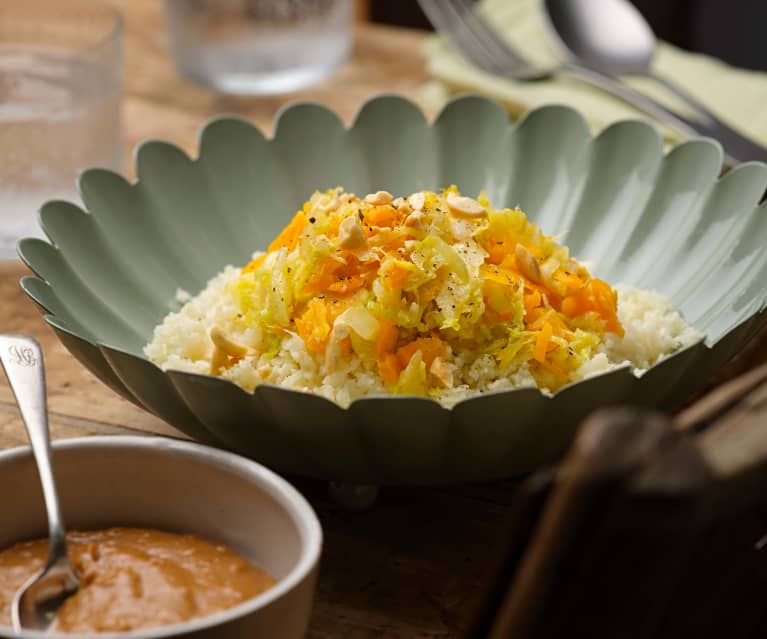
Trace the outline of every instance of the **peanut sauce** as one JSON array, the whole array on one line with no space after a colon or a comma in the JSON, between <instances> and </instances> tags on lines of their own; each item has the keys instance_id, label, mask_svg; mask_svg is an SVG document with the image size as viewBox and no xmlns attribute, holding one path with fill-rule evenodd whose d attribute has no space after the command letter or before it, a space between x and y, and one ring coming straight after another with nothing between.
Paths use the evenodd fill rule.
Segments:
<instances>
[{"instance_id":1,"label":"peanut sauce","mask_svg":"<svg viewBox=\"0 0 767 639\"><path fill-rule=\"evenodd\" d=\"M72 532L67 535L70 557L82 580L80 590L63 603L51 630L60 632L83 633L128 631L177 623L206 616L235 606L265 591L276 583L272 577L225 546L204 540L196 536L148 529L111 528L102 531ZM10 625L11 603L18 588L44 566L48 552L48 539L20 542L0 552L0 624Z\"/></svg>"}]
</instances>

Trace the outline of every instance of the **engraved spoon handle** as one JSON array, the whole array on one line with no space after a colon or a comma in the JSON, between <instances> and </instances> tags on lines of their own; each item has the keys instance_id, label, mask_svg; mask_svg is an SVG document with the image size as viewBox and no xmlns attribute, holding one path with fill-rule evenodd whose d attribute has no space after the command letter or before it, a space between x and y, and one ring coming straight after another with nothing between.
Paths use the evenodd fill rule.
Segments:
<instances>
[{"instance_id":1,"label":"engraved spoon handle","mask_svg":"<svg viewBox=\"0 0 767 639\"><path fill-rule=\"evenodd\" d=\"M36 340L28 336L3 334L0 337L0 358L18 405L29 438L39 474L48 520L50 546L48 564L52 563L58 558L66 555L66 537L52 467L46 401L45 378L42 351Z\"/></svg>"}]
</instances>

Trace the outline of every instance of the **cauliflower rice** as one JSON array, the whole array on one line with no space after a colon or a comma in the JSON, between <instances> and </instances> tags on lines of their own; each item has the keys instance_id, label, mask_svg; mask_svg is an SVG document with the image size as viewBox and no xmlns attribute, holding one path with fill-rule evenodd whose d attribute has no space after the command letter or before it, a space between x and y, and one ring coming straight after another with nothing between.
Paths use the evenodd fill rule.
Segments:
<instances>
[{"instance_id":1,"label":"cauliflower rice","mask_svg":"<svg viewBox=\"0 0 767 639\"><path fill-rule=\"evenodd\" d=\"M179 290L177 299L184 307L163 318L144 354L163 368L220 376L250 391L262 382L318 394L345 406L358 397L396 393L431 396L447 407L476 393L534 386L547 393L590 376L628 364L638 375L670 353L698 341L703 336L685 322L661 293L622 287L613 288L595 278L560 245L542 233L519 209L494 209L483 195L475 199L461 197L454 186L440 193L423 192L395 200L384 191L360 199L339 188L314 194L270 247L244 268L228 266L194 298Z\"/></svg>"}]
</instances>

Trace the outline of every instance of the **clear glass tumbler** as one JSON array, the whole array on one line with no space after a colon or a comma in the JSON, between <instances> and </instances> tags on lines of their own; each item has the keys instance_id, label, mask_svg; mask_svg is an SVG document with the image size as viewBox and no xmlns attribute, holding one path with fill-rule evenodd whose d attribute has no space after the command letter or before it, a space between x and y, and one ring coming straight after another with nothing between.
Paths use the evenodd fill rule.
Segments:
<instances>
[{"instance_id":1,"label":"clear glass tumbler","mask_svg":"<svg viewBox=\"0 0 767 639\"><path fill-rule=\"evenodd\" d=\"M119 14L103 0L1 0L0 5L0 259L14 257L16 241L21 237L40 234L36 213L46 199L60 198L77 200L76 177L81 170L93 166L121 169L121 144L119 122L119 107L122 79L121 45L122 25Z\"/></svg>"},{"instance_id":2,"label":"clear glass tumbler","mask_svg":"<svg viewBox=\"0 0 767 639\"><path fill-rule=\"evenodd\" d=\"M347 58L351 45L353 14L352 0L165 0L171 49L180 72L192 80L225 93L248 95L269 95L294 91L318 82L328 76Z\"/></svg>"}]
</instances>

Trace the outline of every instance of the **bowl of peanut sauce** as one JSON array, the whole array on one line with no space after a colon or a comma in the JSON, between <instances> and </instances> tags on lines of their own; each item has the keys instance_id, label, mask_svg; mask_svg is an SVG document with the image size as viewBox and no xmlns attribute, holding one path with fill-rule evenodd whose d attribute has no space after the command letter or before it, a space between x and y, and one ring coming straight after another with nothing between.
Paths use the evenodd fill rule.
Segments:
<instances>
[{"instance_id":1,"label":"bowl of peanut sauce","mask_svg":"<svg viewBox=\"0 0 767 639\"><path fill-rule=\"evenodd\" d=\"M63 514L68 527L68 552L81 578L81 589L63 603L49 632L13 631L10 620L10 605L16 590L45 564L48 549L45 511L34 461L27 446L0 453L0 636L22 639L51 638L126 638L145 639L166 637L298 639L305 636L311 610L322 541L321 527L310 505L289 483L259 464L227 452L197 444L158 437L109 436L64 440L53 443L53 458Z\"/></svg>"}]
</instances>

